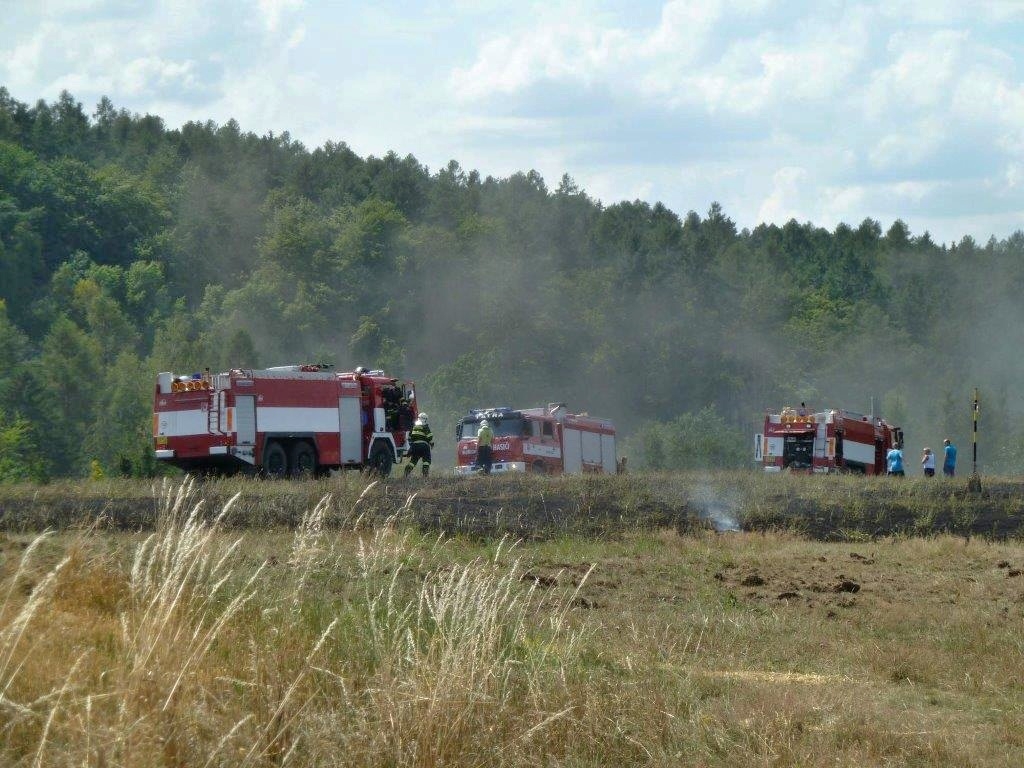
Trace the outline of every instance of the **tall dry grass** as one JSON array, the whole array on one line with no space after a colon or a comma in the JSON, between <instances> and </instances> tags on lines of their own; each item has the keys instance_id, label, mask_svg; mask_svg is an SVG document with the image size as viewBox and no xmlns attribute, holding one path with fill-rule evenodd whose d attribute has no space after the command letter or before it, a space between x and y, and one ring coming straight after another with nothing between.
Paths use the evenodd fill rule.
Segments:
<instances>
[{"instance_id":1,"label":"tall dry grass","mask_svg":"<svg viewBox=\"0 0 1024 768\"><path fill-rule=\"evenodd\" d=\"M242 537L226 535L222 527L237 496L214 513L207 513L194 483L187 481L158 487L160 511L155 532L143 538L106 536L93 528L63 544L47 533L33 539L8 577L0 618L0 763L6 765L201 766L224 765L455 765L500 762L565 715L564 670L579 653L580 630L570 629L567 618L573 592L542 596L526 581L513 545L500 545L492 557L453 562L444 537L425 538L398 524L413 498L382 526L363 528L354 502L349 531L327 531L322 523L331 502L327 497L308 512L291 538L287 557L258 559ZM113 599L92 599L95 590L109 591Z\"/></svg>"},{"instance_id":2,"label":"tall dry grass","mask_svg":"<svg viewBox=\"0 0 1024 768\"><path fill-rule=\"evenodd\" d=\"M99 527L21 540L0 535L0 766L481 766L586 765L1017 766L1024 756L1024 693L1018 672L1024 662L1024 546L963 537L894 538L854 544L823 544L789 533L719 535L672 527L606 537L568 536L535 542L443 536L412 524L420 498L368 483L311 503L293 529L233 532L234 498L208 510L200 487L188 482L155 488L156 524L150 534L106 532ZM832 591L840 577L862 585L857 595ZM393 505L389 517L379 514L383 498Z\"/></svg>"}]
</instances>

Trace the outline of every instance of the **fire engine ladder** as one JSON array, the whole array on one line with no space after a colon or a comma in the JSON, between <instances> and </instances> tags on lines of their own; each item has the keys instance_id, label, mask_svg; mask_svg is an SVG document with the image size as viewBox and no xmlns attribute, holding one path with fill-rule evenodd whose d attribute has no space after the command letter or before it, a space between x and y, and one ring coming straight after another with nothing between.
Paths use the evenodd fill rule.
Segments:
<instances>
[{"instance_id":1,"label":"fire engine ladder","mask_svg":"<svg viewBox=\"0 0 1024 768\"><path fill-rule=\"evenodd\" d=\"M210 434L223 434L221 427L221 405L224 395L222 390L211 389L209 392L209 401L207 410L208 420L208 429Z\"/></svg>"}]
</instances>

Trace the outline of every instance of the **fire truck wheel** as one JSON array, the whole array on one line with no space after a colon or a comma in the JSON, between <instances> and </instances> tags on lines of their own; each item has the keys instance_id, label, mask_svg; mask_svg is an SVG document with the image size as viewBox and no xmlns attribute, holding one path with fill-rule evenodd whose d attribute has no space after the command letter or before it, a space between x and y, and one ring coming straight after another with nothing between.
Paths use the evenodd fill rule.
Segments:
<instances>
[{"instance_id":1,"label":"fire truck wheel","mask_svg":"<svg viewBox=\"0 0 1024 768\"><path fill-rule=\"evenodd\" d=\"M292 475L296 477L311 477L315 474L317 466L316 455L314 448L307 442L300 441L293 444L291 448L289 466Z\"/></svg>"},{"instance_id":2,"label":"fire truck wheel","mask_svg":"<svg viewBox=\"0 0 1024 768\"><path fill-rule=\"evenodd\" d=\"M267 476L279 478L283 477L287 474L288 466L286 453L282 445L275 441L267 444L265 454L263 458L263 469Z\"/></svg>"},{"instance_id":3,"label":"fire truck wheel","mask_svg":"<svg viewBox=\"0 0 1024 768\"><path fill-rule=\"evenodd\" d=\"M372 450L369 457L369 465L371 470L383 477L389 477L394 463L394 458L391 449L387 443L379 442Z\"/></svg>"},{"instance_id":4,"label":"fire truck wheel","mask_svg":"<svg viewBox=\"0 0 1024 768\"><path fill-rule=\"evenodd\" d=\"M535 474L543 475L547 473L547 469L543 461L534 461L531 466L531 471Z\"/></svg>"}]
</instances>

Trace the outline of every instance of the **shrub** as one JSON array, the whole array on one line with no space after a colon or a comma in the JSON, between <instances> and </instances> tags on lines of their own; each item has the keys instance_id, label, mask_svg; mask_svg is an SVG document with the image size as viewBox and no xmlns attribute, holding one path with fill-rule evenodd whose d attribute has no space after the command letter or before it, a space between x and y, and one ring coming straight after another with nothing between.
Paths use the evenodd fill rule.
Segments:
<instances>
[{"instance_id":1,"label":"shrub","mask_svg":"<svg viewBox=\"0 0 1024 768\"><path fill-rule=\"evenodd\" d=\"M713 407L707 407L696 413L686 413L667 423L649 423L638 430L633 439L645 467L649 469L716 469L742 467L747 463L746 441L742 431L728 424Z\"/></svg>"}]
</instances>

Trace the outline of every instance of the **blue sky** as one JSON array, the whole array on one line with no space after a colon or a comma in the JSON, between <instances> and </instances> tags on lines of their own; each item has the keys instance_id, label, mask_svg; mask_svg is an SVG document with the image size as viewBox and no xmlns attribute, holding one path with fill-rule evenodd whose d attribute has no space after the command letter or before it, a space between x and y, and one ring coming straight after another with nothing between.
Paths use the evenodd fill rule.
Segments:
<instances>
[{"instance_id":1,"label":"blue sky","mask_svg":"<svg viewBox=\"0 0 1024 768\"><path fill-rule=\"evenodd\" d=\"M328 140L345 141L361 154L411 153L434 169L451 159L495 177L534 167L554 188L563 172L605 203L637 198L662 202L678 212L703 211L716 199L740 227L795 219L829 227L873 217L886 227L897 218L945 243L968 234L982 241L1024 228L1024 0L881 0L874 2L743 0L643 0L587 3L409 2L350 3L307 0L35 0L0 0L0 81L19 100L54 99L66 87L90 110L103 94L132 112L160 114L171 127L190 120L237 120L246 130L288 132L311 148Z\"/></svg>"}]
</instances>

